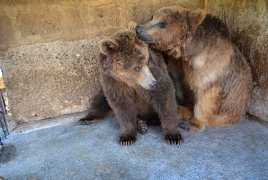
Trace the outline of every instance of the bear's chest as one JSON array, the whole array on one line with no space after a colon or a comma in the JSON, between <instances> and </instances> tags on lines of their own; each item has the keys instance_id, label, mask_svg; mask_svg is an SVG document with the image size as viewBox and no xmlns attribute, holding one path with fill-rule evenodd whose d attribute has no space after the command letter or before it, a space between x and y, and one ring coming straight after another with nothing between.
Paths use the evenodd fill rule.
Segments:
<instances>
[{"instance_id":1,"label":"bear's chest","mask_svg":"<svg viewBox=\"0 0 268 180\"><path fill-rule=\"evenodd\" d=\"M139 115L146 115L151 114L149 113L153 111L153 108L149 101L149 96L148 94L143 92L144 91L136 90L135 92L135 96L134 99L137 110Z\"/></svg>"}]
</instances>

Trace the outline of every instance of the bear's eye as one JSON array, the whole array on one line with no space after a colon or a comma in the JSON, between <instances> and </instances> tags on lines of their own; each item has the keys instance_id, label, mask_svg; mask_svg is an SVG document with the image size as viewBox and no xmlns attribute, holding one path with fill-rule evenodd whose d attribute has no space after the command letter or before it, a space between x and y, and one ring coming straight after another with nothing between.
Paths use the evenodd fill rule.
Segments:
<instances>
[{"instance_id":1,"label":"bear's eye","mask_svg":"<svg viewBox=\"0 0 268 180\"><path fill-rule=\"evenodd\" d=\"M145 56L142 54L138 56L138 59L142 61L143 60L145 59Z\"/></svg>"},{"instance_id":2,"label":"bear's eye","mask_svg":"<svg viewBox=\"0 0 268 180\"><path fill-rule=\"evenodd\" d=\"M137 67L139 66L135 67L134 66L134 71L139 72L141 69L141 67Z\"/></svg>"},{"instance_id":3,"label":"bear's eye","mask_svg":"<svg viewBox=\"0 0 268 180\"><path fill-rule=\"evenodd\" d=\"M126 69L131 67L132 65L132 61L128 59L125 59L124 66Z\"/></svg>"},{"instance_id":4,"label":"bear's eye","mask_svg":"<svg viewBox=\"0 0 268 180\"><path fill-rule=\"evenodd\" d=\"M135 52L139 55L142 55L142 52L138 50Z\"/></svg>"},{"instance_id":5,"label":"bear's eye","mask_svg":"<svg viewBox=\"0 0 268 180\"><path fill-rule=\"evenodd\" d=\"M159 25L160 28L162 29L166 28L166 24L167 26L166 22L160 22Z\"/></svg>"}]
</instances>

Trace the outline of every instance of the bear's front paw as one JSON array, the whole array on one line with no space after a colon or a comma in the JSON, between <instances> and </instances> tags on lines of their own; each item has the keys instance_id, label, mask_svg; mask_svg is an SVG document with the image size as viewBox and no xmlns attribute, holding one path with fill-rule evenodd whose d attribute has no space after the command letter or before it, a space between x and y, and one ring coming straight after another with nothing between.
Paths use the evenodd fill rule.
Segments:
<instances>
[{"instance_id":1,"label":"bear's front paw","mask_svg":"<svg viewBox=\"0 0 268 180\"><path fill-rule=\"evenodd\" d=\"M148 127L145 122L139 119L137 121L137 128L139 133L142 134L146 134L148 129Z\"/></svg>"},{"instance_id":2,"label":"bear's front paw","mask_svg":"<svg viewBox=\"0 0 268 180\"><path fill-rule=\"evenodd\" d=\"M133 144L136 140L136 135L131 135L127 134L129 135L122 134L119 138L119 142L121 146L129 146Z\"/></svg>"},{"instance_id":3,"label":"bear's front paw","mask_svg":"<svg viewBox=\"0 0 268 180\"><path fill-rule=\"evenodd\" d=\"M172 134L168 133L164 135L164 138L169 144L174 145L180 145L183 141L182 135L178 132L179 133Z\"/></svg>"}]
</instances>

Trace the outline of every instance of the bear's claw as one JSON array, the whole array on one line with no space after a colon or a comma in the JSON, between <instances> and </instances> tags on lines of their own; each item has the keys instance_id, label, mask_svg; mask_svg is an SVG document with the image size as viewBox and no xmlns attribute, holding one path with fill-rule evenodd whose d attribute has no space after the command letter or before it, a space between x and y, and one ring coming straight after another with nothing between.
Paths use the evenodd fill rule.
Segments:
<instances>
[{"instance_id":1,"label":"bear's claw","mask_svg":"<svg viewBox=\"0 0 268 180\"><path fill-rule=\"evenodd\" d=\"M183 139L180 133L176 133L178 134L168 134L164 135L164 139L171 145L181 145L183 141Z\"/></svg>"},{"instance_id":2,"label":"bear's claw","mask_svg":"<svg viewBox=\"0 0 268 180\"><path fill-rule=\"evenodd\" d=\"M134 143L136 140L136 136L132 135L121 135L119 138L119 142L121 146L129 146L133 144L134 144Z\"/></svg>"},{"instance_id":3,"label":"bear's claw","mask_svg":"<svg viewBox=\"0 0 268 180\"><path fill-rule=\"evenodd\" d=\"M120 145L123 146L129 146L133 144L133 142L131 141L128 141L124 142L120 142Z\"/></svg>"},{"instance_id":4,"label":"bear's claw","mask_svg":"<svg viewBox=\"0 0 268 180\"><path fill-rule=\"evenodd\" d=\"M147 124L143 121L139 119L137 121L138 132L141 134L146 134L147 132L148 128Z\"/></svg>"}]
</instances>

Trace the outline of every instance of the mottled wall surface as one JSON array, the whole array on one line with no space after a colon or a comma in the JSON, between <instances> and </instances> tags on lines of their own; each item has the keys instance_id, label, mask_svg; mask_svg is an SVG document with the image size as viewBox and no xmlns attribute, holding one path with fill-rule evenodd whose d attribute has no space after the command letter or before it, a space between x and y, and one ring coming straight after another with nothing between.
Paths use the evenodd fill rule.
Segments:
<instances>
[{"instance_id":1,"label":"mottled wall surface","mask_svg":"<svg viewBox=\"0 0 268 180\"><path fill-rule=\"evenodd\" d=\"M97 65L97 51L98 53L97 43L100 39L100 37L82 40L71 42L62 42L42 43L31 45L24 45L14 48L10 48L5 55L4 70L5 84L7 88L8 95L12 114L20 124L21 123L53 117L76 112L81 112L87 110L87 105L91 97L99 91L100 87L99 78L99 73Z\"/></svg>"},{"instance_id":2,"label":"mottled wall surface","mask_svg":"<svg viewBox=\"0 0 268 180\"><path fill-rule=\"evenodd\" d=\"M206 0L206 8L207 12L216 15L225 21L228 25L230 29L233 36L233 40L246 57L252 68L254 82L254 87L253 91L251 104L249 110L250 113L258 117L263 120L268 121L268 1L266 0Z\"/></svg>"},{"instance_id":3,"label":"mottled wall surface","mask_svg":"<svg viewBox=\"0 0 268 180\"><path fill-rule=\"evenodd\" d=\"M64 0L0 0L0 67L3 71L5 85L8 93L9 101L12 114L15 121L20 124L87 110L92 97L98 92L100 88L98 68L96 62L98 54L97 42L104 36L112 34L116 31L125 28L131 20L140 23L144 23L150 19L155 10L165 6L170 6L178 2L175 0ZM203 0L192 0L193 4L204 7Z\"/></svg>"}]
</instances>

